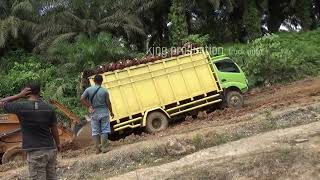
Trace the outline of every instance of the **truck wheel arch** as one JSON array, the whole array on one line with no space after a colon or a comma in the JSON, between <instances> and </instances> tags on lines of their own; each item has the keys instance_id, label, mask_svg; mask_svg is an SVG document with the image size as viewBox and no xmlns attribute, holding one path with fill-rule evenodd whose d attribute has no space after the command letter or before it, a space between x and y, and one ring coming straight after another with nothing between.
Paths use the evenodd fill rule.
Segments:
<instances>
[{"instance_id":1,"label":"truck wheel arch","mask_svg":"<svg viewBox=\"0 0 320 180\"><path fill-rule=\"evenodd\" d=\"M166 115L169 120L171 117L164 109L159 107L160 108L155 108L147 110L144 114L143 118L142 127L145 127L147 123L147 118L149 113L150 114L152 112L153 112L157 111L162 113Z\"/></svg>"},{"instance_id":2,"label":"truck wheel arch","mask_svg":"<svg viewBox=\"0 0 320 180\"><path fill-rule=\"evenodd\" d=\"M224 95L226 96L228 92L233 91L234 91L238 92L242 94L241 90L237 87L235 86L231 86L227 88L224 90Z\"/></svg>"}]
</instances>

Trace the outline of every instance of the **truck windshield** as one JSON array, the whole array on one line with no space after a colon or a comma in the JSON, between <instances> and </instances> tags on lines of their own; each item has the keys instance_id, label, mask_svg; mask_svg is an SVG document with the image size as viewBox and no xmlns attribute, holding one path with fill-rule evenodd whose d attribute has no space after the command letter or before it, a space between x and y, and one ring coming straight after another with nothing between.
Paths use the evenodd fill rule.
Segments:
<instances>
[{"instance_id":1,"label":"truck windshield","mask_svg":"<svg viewBox=\"0 0 320 180\"><path fill-rule=\"evenodd\" d=\"M217 68L220 72L225 72L240 73L240 70L239 69L233 61L229 60L222 60L215 63L215 64Z\"/></svg>"}]
</instances>

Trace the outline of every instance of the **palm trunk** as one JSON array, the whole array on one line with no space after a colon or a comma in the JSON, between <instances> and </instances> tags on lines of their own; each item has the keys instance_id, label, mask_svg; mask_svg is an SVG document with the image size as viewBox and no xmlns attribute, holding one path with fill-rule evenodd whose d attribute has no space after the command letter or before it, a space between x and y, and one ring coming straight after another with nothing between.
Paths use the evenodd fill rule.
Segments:
<instances>
[{"instance_id":1,"label":"palm trunk","mask_svg":"<svg viewBox=\"0 0 320 180\"><path fill-rule=\"evenodd\" d=\"M268 3L269 16L268 23L268 27L269 31L273 33L278 31L282 23L285 18L284 17L283 10L280 5L281 3L281 1L277 0L269 0Z\"/></svg>"}]
</instances>

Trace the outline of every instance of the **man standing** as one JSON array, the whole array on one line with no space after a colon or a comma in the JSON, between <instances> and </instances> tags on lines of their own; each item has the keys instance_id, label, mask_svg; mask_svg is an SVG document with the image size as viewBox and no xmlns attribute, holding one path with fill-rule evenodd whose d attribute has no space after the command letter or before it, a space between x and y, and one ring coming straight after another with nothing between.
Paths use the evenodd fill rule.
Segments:
<instances>
[{"instance_id":1,"label":"man standing","mask_svg":"<svg viewBox=\"0 0 320 180\"><path fill-rule=\"evenodd\" d=\"M88 108L91 118L91 122L92 136L95 144L96 154L103 152L104 153L108 151L108 135L111 131L110 127L109 112L112 118L114 117L108 91L101 87L104 78L100 75L96 75L94 78L95 86L90 87L86 89L81 97L81 101L83 105L84 105ZM101 143L102 140L102 145Z\"/></svg>"},{"instance_id":2,"label":"man standing","mask_svg":"<svg viewBox=\"0 0 320 180\"><path fill-rule=\"evenodd\" d=\"M40 99L40 84L35 82L27 84L24 90L22 90L19 94L9 97L0 100L0 107L4 109L7 113L17 114L21 125L22 137L22 148L27 154L27 158L29 169L29 176L31 180L56 180L57 178L56 169L57 159L57 149L60 150L60 142L58 132L56 115L52 107ZM26 100L16 101L22 98L27 98Z\"/></svg>"}]
</instances>

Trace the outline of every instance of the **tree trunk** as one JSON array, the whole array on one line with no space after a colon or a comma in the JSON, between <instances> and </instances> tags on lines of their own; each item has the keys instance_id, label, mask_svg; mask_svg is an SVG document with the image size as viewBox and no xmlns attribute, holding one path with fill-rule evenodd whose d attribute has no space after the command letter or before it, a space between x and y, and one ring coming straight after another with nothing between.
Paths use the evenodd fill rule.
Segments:
<instances>
[{"instance_id":1,"label":"tree trunk","mask_svg":"<svg viewBox=\"0 0 320 180\"><path fill-rule=\"evenodd\" d=\"M169 19L172 24L170 28L170 30L171 44L174 46L178 46L182 45L183 39L187 37L188 35L188 27L186 15L186 11L185 7L186 3L185 0L173 0L172 7L171 5L170 10Z\"/></svg>"},{"instance_id":2,"label":"tree trunk","mask_svg":"<svg viewBox=\"0 0 320 180\"><path fill-rule=\"evenodd\" d=\"M258 37L261 36L261 20L262 12L259 11L257 6L255 2L250 0L246 2L247 4L244 15L244 23L247 34L248 37L242 37L240 38L245 38L250 40ZM244 35L245 34L241 35L244 36Z\"/></svg>"},{"instance_id":3,"label":"tree trunk","mask_svg":"<svg viewBox=\"0 0 320 180\"><path fill-rule=\"evenodd\" d=\"M300 0L296 2L294 8L294 14L300 19L303 30L309 30L311 28L312 22L312 4L311 0Z\"/></svg>"},{"instance_id":4,"label":"tree trunk","mask_svg":"<svg viewBox=\"0 0 320 180\"><path fill-rule=\"evenodd\" d=\"M269 0L268 3L269 16L268 23L268 30L273 33L278 31L282 23L285 18L284 17L283 8L281 8L281 1L279 0Z\"/></svg>"}]
</instances>

